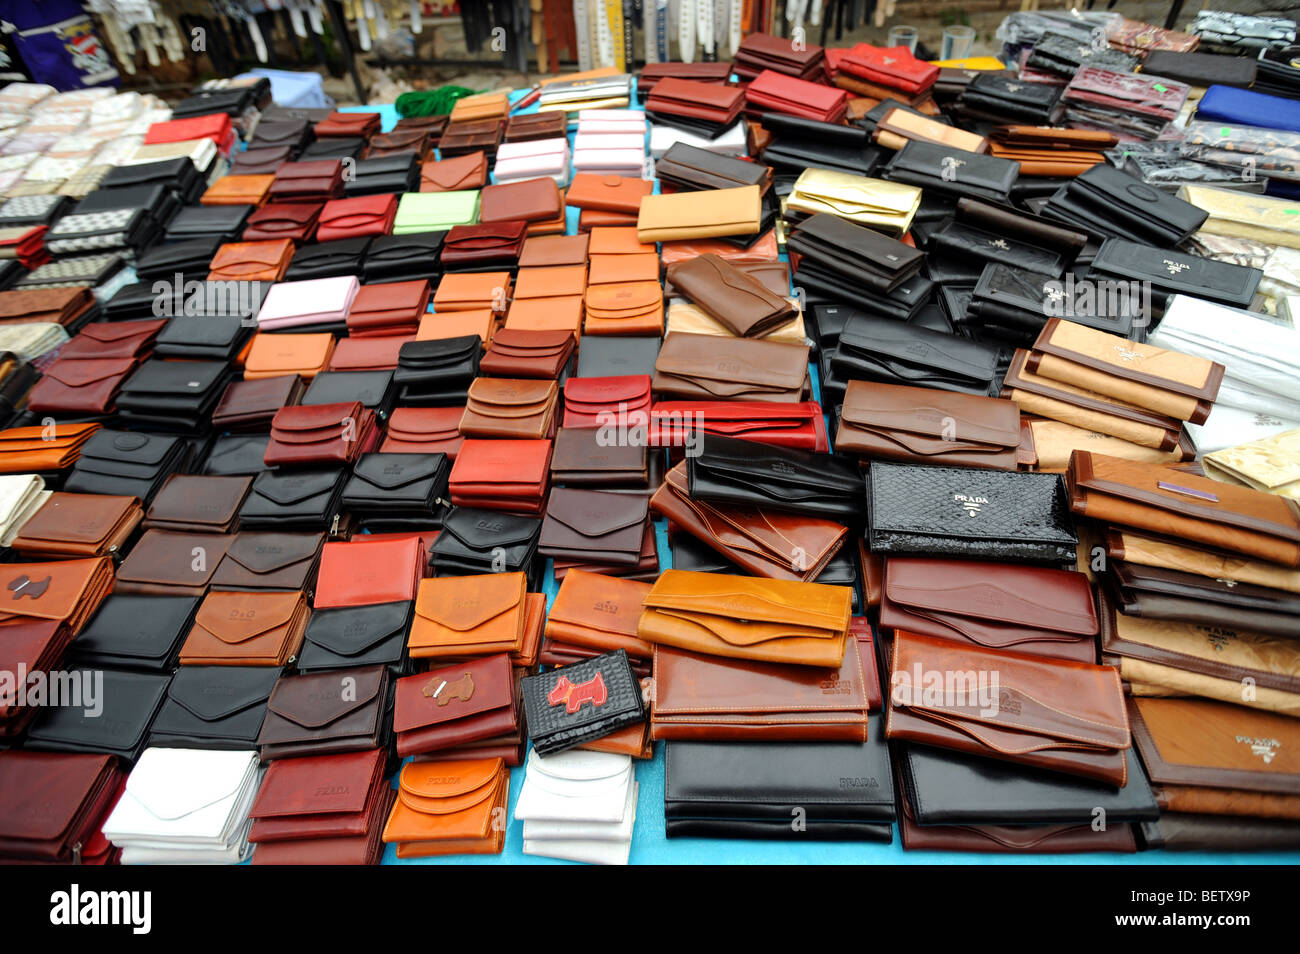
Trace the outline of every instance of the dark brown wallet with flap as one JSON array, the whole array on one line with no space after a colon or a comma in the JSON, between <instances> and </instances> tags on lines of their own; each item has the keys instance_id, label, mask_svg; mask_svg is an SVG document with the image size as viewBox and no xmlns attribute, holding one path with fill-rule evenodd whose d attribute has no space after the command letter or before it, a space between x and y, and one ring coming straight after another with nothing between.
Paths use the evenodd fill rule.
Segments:
<instances>
[{"instance_id":1,"label":"dark brown wallet with flap","mask_svg":"<svg viewBox=\"0 0 1300 954\"><path fill-rule=\"evenodd\" d=\"M639 561L648 518L647 500L643 496L582 489L557 487L551 491L539 539L539 552L552 558L620 565L634 565Z\"/></svg>"}]
</instances>

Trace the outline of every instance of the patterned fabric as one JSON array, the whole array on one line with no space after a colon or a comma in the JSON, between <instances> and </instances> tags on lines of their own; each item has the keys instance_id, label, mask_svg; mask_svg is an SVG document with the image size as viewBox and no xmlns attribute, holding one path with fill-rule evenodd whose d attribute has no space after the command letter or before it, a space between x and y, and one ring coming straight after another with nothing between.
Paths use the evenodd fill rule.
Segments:
<instances>
[{"instance_id":1,"label":"patterned fabric","mask_svg":"<svg viewBox=\"0 0 1300 954\"><path fill-rule=\"evenodd\" d=\"M65 287L79 285L94 284L104 276L110 274L112 269L126 263L124 257L116 252L50 262L38 268L17 282L19 287Z\"/></svg>"},{"instance_id":2,"label":"patterned fabric","mask_svg":"<svg viewBox=\"0 0 1300 954\"><path fill-rule=\"evenodd\" d=\"M25 195L10 199L0 206L0 221L16 219L46 219L64 200L62 196L50 194L48 195Z\"/></svg>"}]
</instances>

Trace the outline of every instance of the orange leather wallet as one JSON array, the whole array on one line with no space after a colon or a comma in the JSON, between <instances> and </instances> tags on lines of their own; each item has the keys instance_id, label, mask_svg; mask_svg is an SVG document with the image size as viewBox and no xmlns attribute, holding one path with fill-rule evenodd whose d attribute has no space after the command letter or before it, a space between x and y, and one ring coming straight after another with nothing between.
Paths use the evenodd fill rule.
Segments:
<instances>
[{"instance_id":1,"label":"orange leather wallet","mask_svg":"<svg viewBox=\"0 0 1300 954\"><path fill-rule=\"evenodd\" d=\"M521 571L457 577L440 577L421 580L416 597L414 618L408 639L408 648L412 658L471 657L501 652L514 653L521 649L525 633L527 577Z\"/></svg>"},{"instance_id":2,"label":"orange leather wallet","mask_svg":"<svg viewBox=\"0 0 1300 954\"><path fill-rule=\"evenodd\" d=\"M383 831L383 842L396 844L399 858L468 854L499 854L503 849L506 827L504 814L509 790L509 773L502 758L410 762L401 769L396 800Z\"/></svg>"}]
</instances>

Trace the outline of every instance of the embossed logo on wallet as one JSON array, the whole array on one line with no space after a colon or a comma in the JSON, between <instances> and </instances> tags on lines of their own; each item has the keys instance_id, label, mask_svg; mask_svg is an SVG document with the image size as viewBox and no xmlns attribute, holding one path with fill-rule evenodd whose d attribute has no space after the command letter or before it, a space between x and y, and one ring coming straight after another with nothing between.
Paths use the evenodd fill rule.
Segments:
<instances>
[{"instance_id":1,"label":"embossed logo on wallet","mask_svg":"<svg viewBox=\"0 0 1300 954\"><path fill-rule=\"evenodd\" d=\"M839 786L842 790L863 789L875 789L879 788L879 781L874 777L841 777L839 780Z\"/></svg>"},{"instance_id":2,"label":"embossed logo on wallet","mask_svg":"<svg viewBox=\"0 0 1300 954\"><path fill-rule=\"evenodd\" d=\"M820 682L819 687L823 694L830 695L846 695L851 694L853 685L852 680L844 679L830 678Z\"/></svg>"},{"instance_id":3,"label":"embossed logo on wallet","mask_svg":"<svg viewBox=\"0 0 1300 954\"><path fill-rule=\"evenodd\" d=\"M988 498L980 496L974 496L958 493L954 493L953 498L968 515L973 518L982 512L982 508L990 503Z\"/></svg>"},{"instance_id":4,"label":"embossed logo on wallet","mask_svg":"<svg viewBox=\"0 0 1300 954\"><path fill-rule=\"evenodd\" d=\"M1021 703L1019 699L1013 696L1009 690L1004 690L999 693L997 708L997 712L1013 716L1020 716L1022 711Z\"/></svg>"},{"instance_id":5,"label":"embossed logo on wallet","mask_svg":"<svg viewBox=\"0 0 1300 954\"><path fill-rule=\"evenodd\" d=\"M1281 747L1281 742L1273 738L1258 738L1242 736L1235 736L1236 743L1249 745L1253 754L1260 757L1267 764L1271 762Z\"/></svg>"},{"instance_id":6,"label":"embossed logo on wallet","mask_svg":"<svg viewBox=\"0 0 1300 954\"><path fill-rule=\"evenodd\" d=\"M350 792L350 786L342 786L336 785L334 786L326 786L318 787L314 793L315 797L323 797L330 796L345 795Z\"/></svg>"},{"instance_id":7,"label":"embossed logo on wallet","mask_svg":"<svg viewBox=\"0 0 1300 954\"><path fill-rule=\"evenodd\" d=\"M1190 264L1177 262L1164 258L1163 263L1170 274L1177 277L1181 272L1190 268Z\"/></svg>"},{"instance_id":8,"label":"embossed logo on wallet","mask_svg":"<svg viewBox=\"0 0 1300 954\"><path fill-rule=\"evenodd\" d=\"M498 533L503 531L504 525L500 522L484 520L480 520L475 523L475 528L481 531L493 533Z\"/></svg>"},{"instance_id":9,"label":"embossed logo on wallet","mask_svg":"<svg viewBox=\"0 0 1300 954\"><path fill-rule=\"evenodd\" d=\"M7 585L7 588L15 593L13 599L18 600L25 596L33 600L37 600L44 595L52 581L52 576L48 576L39 581L34 581L26 574L22 574L12 579Z\"/></svg>"},{"instance_id":10,"label":"embossed logo on wallet","mask_svg":"<svg viewBox=\"0 0 1300 954\"><path fill-rule=\"evenodd\" d=\"M583 683L575 684L562 674L547 697L547 702L551 707L564 705L567 714L576 714L585 702L590 702L594 708L604 705L608 699L608 692L601 672L597 672L595 676Z\"/></svg>"},{"instance_id":11,"label":"embossed logo on wallet","mask_svg":"<svg viewBox=\"0 0 1300 954\"><path fill-rule=\"evenodd\" d=\"M617 614L619 610L619 605L615 602L607 600L603 600L596 603L593 607L593 611L612 614Z\"/></svg>"},{"instance_id":12,"label":"embossed logo on wallet","mask_svg":"<svg viewBox=\"0 0 1300 954\"><path fill-rule=\"evenodd\" d=\"M1121 345L1115 345L1114 349L1121 361L1128 362L1139 360L1145 356L1142 353L1136 350L1126 348Z\"/></svg>"},{"instance_id":13,"label":"embossed logo on wallet","mask_svg":"<svg viewBox=\"0 0 1300 954\"><path fill-rule=\"evenodd\" d=\"M475 689L475 685L471 672L465 671L462 676L453 681L449 681L435 677L422 689L422 694L427 697L436 700L439 707L443 707L455 700L466 702L472 698Z\"/></svg>"}]
</instances>

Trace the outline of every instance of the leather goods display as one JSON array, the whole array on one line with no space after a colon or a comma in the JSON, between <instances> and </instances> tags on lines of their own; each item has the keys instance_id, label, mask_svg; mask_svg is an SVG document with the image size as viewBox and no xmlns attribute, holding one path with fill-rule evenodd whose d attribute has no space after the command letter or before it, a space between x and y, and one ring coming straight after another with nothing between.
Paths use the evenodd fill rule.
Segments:
<instances>
[{"instance_id":1,"label":"leather goods display","mask_svg":"<svg viewBox=\"0 0 1300 954\"><path fill-rule=\"evenodd\" d=\"M266 590L311 592L314 588L324 535L317 533L275 533L241 532L232 537L212 579L212 588L224 591L261 591Z\"/></svg>"},{"instance_id":2,"label":"leather goods display","mask_svg":"<svg viewBox=\"0 0 1300 954\"><path fill-rule=\"evenodd\" d=\"M1065 120L1127 133L1139 139L1155 139L1178 114L1188 96L1189 88L1185 84L1154 75L1118 73L1092 66L1084 66L1073 75L1062 94Z\"/></svg>"},{"instance_id":3,"label":"leather goods display","mask_svg":"<svg viewBox=\"0 0 1300 954\"><path fill-rule=\"evenodd\" d=\"M282 667L296 656L310 612L302 592L225 592L213 590L206 595L195 616L194 625L181 648L180 661L182 666L192 665Z\"/></svg>"},{"instance_id":4,"label":"leather goods display","mask_svg":"<svg viewBox=\"0 0 1300 954\"><path fill-rule=\"evenodd\" d=\"M447 502L450 463L445 455L430 454L372 453L363 455L355 464L352 476L344 489L342 504L348 512L359 518L363 526L372 530L395 530L437 525Z\"/></svg>"},{"instance_id":5,"label":"leather goods display","mask_svg":"<svg viewBox=\"0 0 1300 954\"><path fill-rule=\"evenodd\" d=\"M573 334L562 331L533 331L513 329L501 329L494 334L486 352L480 360L480 372L493 377L557 380L569 364L576 347Z\"/></svg>"},{"instance_id":6,"label":"leather goods display","mask_svg":"<svg viewBox=\"0 0 1300 954\"><path fill-rule=\"evenodd\" d=\"M801 256L801 269L808 260L883 293L893 292L920 270L924 260L924 254L902 243L832 214L818 212L799 224L788 237L787 246Z\"/></svg>"},{"instance_id":7,"label":"leather goods display","mask_svg":"<svg viewBox=\"0 0 1300 954\"><path fill-rule=\"evenodd\" d=\"M1156 49L1150 52L1142 62L1141 72L1174 80L1195 87L1225 86L1245 89L1253 86L1259 69L1257 61L1244 57L1228 57L1206 53Z\"/></svg>"},{"instance_id":8,"label":"leather goods display","mask_svg":"<svg viewBox=\"0 0 1300 954\"><path fill-rule=\"evenodd\" d=\"M504 572L531 572L541 525L541 519L456 505L445 516L442 529L431 550L431 564L439 575L469 575L489 572L497 565Z\"/></svg>"},{"instance_id":9,"label":"leather goods display","mask_svg":"<svg viewBox=\"0 0 1300 954\"><path fill-rule=\"evenodd\" d=\"M397 680L394 710L394 727L398 754L403 757L441 750L457 749L468 744L518 734L520 724L519 702L509 655L500 653Z\"/></svg>"},{"instance_id":10,"label":"leather goods display","mask_svg":"<svg viewBox=\"0 0 1300 954\"><path fill-rule=\"evenodd\" d=\"M790 742L801 741L867 741L868 697L858 640L849 638L840 667L821 668L707 656L660 645L654 651L654 694L651 700L651 734L654 739L681 739Z\"/></svg>"},{"instance_id":11,"label":"leather goods display","mask_svg":"<svg viewBox=\"0 0 1300 954\"><path fill-rule=\"evenodd\" d=\"M843 120L847 106L847 94L843 91L765 69L755 77L745 89L745 102L748 109L758 112L774 112L793 115L823 122L836 123Z\"/></svg>"},{"instance_id":12,"label":"leather goods display","mask_svg":"<svg viewBox=\"0 0 1300 954\"><path fill-rule=\"evenodd\" d=\"M449 459L454 460L464 439L459 432L459 424L464 411L462 407L432 408L401 407L394 410L388 421L383 442L379 448L379 453L434 454L445 454Z\"/></svg>"},{"instance_id":13,"label":"leather goods display","mask_svg":"<svg viewBox=\"0 0 1300 954\"><path fill-rule=\"evenodd\" d=\"M857 524L862 521L861 478L856 467L845 459L809 453L787 448L755 446L752 442L730 437L712 436L704 440L701 452L687 457L686 466L689 495L693 501L829 518L845 524Z\"/></svg>"},{"instance_id":14,"label":"leather goods display","mask_svg":"<svg viewBox=\"0 0 1300 954\"><path fill-rule=\"evenodd\" d=\"M1077 537L1070 514L1071 497L1059 475L1003 472L988 470L873 462L867 473L868 541L872 552L890 555L942 556L1047 564L1074 563Z\"/></svg>"},{"instance_id":15,"label":"leather goods display","mask_svg":"<svg viewBox=\"0 0 1300 954\"><path fill-rule=\"evenodd\" d=\"M264 459L268 467L289 467L317 466L334 463L349 464L374 446L378 436L373 412L358 402L347 403L286 407L276 412L271 424L271 440Z\"/></svg>"},{"instance_id":16,"label":"leather goods display","mask_svg":"<svg viewBox=\"0 0 1300 954\"><path fill-rule=\"evenodd\" d=\"M152 499L170 475L181 469L189 460L189 449L181 438L135 432L100 429L89 435L64 486L66 490L81 493L108 494L137 497L146 504Z\"/></svg>"},{"instance_id":17,"label":"leather goods display","mask_svg":"<svg viewBox=\"0 0 1300 954\"><path fill-rule=\"evenodd\" d=\"M989 396L998 372L999 350L994 346L856 310L846 322L830 361L835 371L847 378L924 387L982 396Z\"/></svg>"},{"instance_id":18,"label":"leather goods display","mask_svg":"<svg viewBox=\"0 0 1300 954\"><path fill-rule=\"evenodd\" d=\"M852 380L847 385L834 447L838 452L866 459L1012 470L1017 468L1016 450L1020 442L1020 411L1012 401L925 388Z\"/></svg>"},{"instance_id":19,"label":"leather goods display","mask_svg":"<svg viewBox=\"0 0 1300 954\"><path fill-rule=\"evenodd\" d=\"M1071 509L1078 515L1163 535L1291 567L1300 566L1300 516L1293 501L1244 487L1233 486L1169 468L1075 450L1066 477Z\"/></svg>"},{"instance_id":20,"label":"leather goods display","mask_svg":"<svg viewBox=\"0 0 1300 954\"><path fill-rule=\"evenodd\" d=\"M669 741L665 751L664 810L668 837L719 837L724 838L891 842L893 837L894 787L889 752L877 723L868 729L868 742L827 742L818 744L758 742ZM797 814L804 820L798 831L793 830L790 819ZM846 777L857 781L845 785Z\"/></svg>"},{"instance_id":21,"label":"leather goods display","mask_svg":"<svg viewBox=\"0 0 1300 954\"><path fill-rule=\"evenodd\" d=\"M128 765L140 757L150 725L163 701L171 675L110 670L102 670L102 705L93 708L68 705L45 707L28 732L24 748L36 751L97 753L116 756ZM80 684L93 675L88 670L70 669L67 676Z\"/></svg>"},{"instance_id":22,"label":"leather goods display","mask_svg":"<svg viewBox=\"0 0 1300 954\"><path fill-rule=\"evenodd\" d=\"M757 280L714 255L702 255L691 261L671 265L666 272L669 280L696 303L739 337L759 337L792 320L797 314L796 307L783 297L772 293Z\"/></svg>"},{"instance_id":23,"label":"leather goods display","mask_svg":"<svg viewBox=\"0 0 1300 954\"><path fill-rule=\"evenodd\" d=\"M466 438L452 468L449 484L453 504L458 506L483 507L519 513L539 514L542 510L542 499L546 490L552 447L550 440L479 439Z\"/></svg>"},{"instance_id":24,"label":"leather goods display","mask_svg":"<svg viewBox=\"0 0 1300 954\"><path fill-rule=\"evenodd\" d=\"M543 140L566 136L568 127L567 117L558 113L537 113L508 116L504 132L504 143Z\"/></svg>"},{"instance_id":25,"label":"leather goods display","mask_svg":"<svg viewBox=\"0 0 1300 954\"><path fill-rule=\"evenodd\" d=\"M123 384L117 402L120 419L142 426L156 425L163 430L201 430L200 423L208 419L230 380L230 371L224 363L216 361L171 362L154 357L144 362Z\"/></svg>"},{"instance_id":26,"label":"leather goods display","mask_svg":"<svg viewBox=\"0 0 1300 954\"><path fill-rule=\"evenodd\" d=\"M637 237L640 242L652 242L716 237L752 235L760 231L761 218L761 190L756 186L741 187L645 196L640 205L637 220Z\"/></svg>"},{"instance_id":27,"label":"leather goods display","mask_svg":"<svg viewBox=\"0 0 1300 954\"><path fill-rule=\"evenodd\" d=\"M15 595L0 612L0 627L42 620L63 623L75 635L79 632L114 586L112 559L102 556L45 563L10 563L5 566L6 585Z\"/></svg>"},{"instance_id":28,"label":"leather goods display","mask_svg":"<svg viewBox=\"0 0 1300 954\"><path fill-rule=\"evenodd\" d=\"M845 525L830 520L745 506L717 505L694 499L688 494L686 466L684 461L673 468L650 500L651 509L743 568L757 575L783 581L805 581L815 579L843 544L847 531Z\"/></svg>"},{"instance_id":29,"label":"leather goods display","mask_svg":"<svg viewBox=\"0 0 1300 954\"><path fill-rule=\"evenodd\" d=\"M324 203L317 229L317 240L322 242L387 235L392 231L397 212L398 200L394 194L375 194L343 198L334 198Z\"/></svg>"},{"instance_id":30,"label":"leather goods display","mask_svg":"<svg viewBox=\"0 0 1300 954\"><path fill-rule=\"evenodd\" d=\"M397 676L406 671L405 662L406 635L412 619L413 600L315 610L307 626L297 664L301 672L332 671L361 666L385 665Z\"/></svg>"},{"instance_id":31,"label":"leather goods display","mask_svg":"<svg viewBox=\"0 0 1300 954\"><path fill-rule=\"evenodd\" d=\"M356 337L407 335L413 334L417 328L421 317L425 314L431 297L431 289L428 280L416 280L360 285L346 317L349 336Z\"/></svg>"},{"instance_id":32,"label":"leather goods display","mask_svg":"<svg viewBox=\"0 0 1300 954\"><path fill-rule=\"evenodd\" d=\"M1121 789L1129 779L1125 752L1132 744L1118 671L1109 667L966 645L898 630L895 634L885 736L1092 779ZM960 669L985 673L985 688L939 689L922 681L922 672ZM997 689L991 688L993 672L997 673Z\"/></svg>"},{"instance_id":33,"label":"leather goods display","mask_svg":"<svg viewBox=\"0 0 1300 954\"><path fill-rule=\"evenodd\" d=\"M704 654L757 661L822 667L840 667L845 656L851 597L849 588L794 581L750 578L671 569L664 571L645 598L637 636L648 642Z\"/></svg>"},{"instance_id":34,"label":"leather goods display","mask_svg":"<svg viewBox=\"0 0 1300 954\"><path fill-rule=\"evenodd\" d=\"M408 763L402 767L398 780L397 799L384 827L383 841L397 844L398 858L464 854L499 854L504 846L505 826L494 822L505 811L509 789L509 772L500 758Z\"/></svg>"},{"instance_id":35,"label":"leather goods display","mask_svg":"<svg viewBox=\"0 0 1300 954\"><path fill-rule=\"evenodd\" d=\"M441 576L420 581L415 603L415 617L408 637L408 650L413 658L436 658L473 657L520 650L525 633L526 603L526 578L523 572L503 572L480 576Z\"/></svg>"},{"instance_id":36,"label":"leather goods display","mask_svg":"<svg viewBox=\"0 0 1300 954\"><path fill-rule=\"evenodd\" d=\"M422 278L432 280L440 274L438 258L446 232L439 231L400 236L380 236L370 240L365 252L365 259L362 266L362 278L367 283L376 283L412 280Z\"/></svg>"},{"instance_id":37,"label":"leather goods display","mask_svg":"<svg viewBox=\"0 0 1300 954\"><path fill-rule=\"evenodd\" d=\"M819 405L811 402L788 404L741 400L737 401L657 401L650 413L651 429L661 445L671 447L685 446L700 439L699 435L716 435L807 451L825 452L828 446L824 418ZM566 427L568 389L566 384Z\"/></svg>"},{"instance_id":38,"label":"leather goods display","mask_svg":"<svg viewBox=\"0 0 1300 954\"><path fill-rule=\"evenodd\" d=\"M1087 576L1079 572L999 563L891 556L886 562L879 621L882 627L1003 650L1091 663L1097 660L1098 613Z\"/></svg>"},{"instance_id":39,"label":"leather goods display","mask_svg":"<svg viewBox=\"0 0 1300 954\"><path fill-rule=\"evenodd\" d=\"M639 682L632 670L625 651L615 650L585 661L537 675L524 676L520 684L528 735L536 755L543 756L563 751L606 736L620 729L645 721L646 713Z\"/></svg>"},{"instance_id":40,"label":"leather goods display","mask_svg":"<svg viewBox=\"0 0 1300 954\"><path fill-rule=\"evenodd\" d=\"M122 787L123 772L111 756L102 754L6 751L0 759L0 802L5 808L4 822L0 827L0 856L10 863L18 861L75 864L103 863L111 853L111 845L105 843L98 858L92 850L101 825Z\"/></svg>"},{"instance_id":41,"label":"leather goods display","mask_svg":"<svg viewBox=\"0 0 1300 954\"><path fill-rule=\"evenodd\" d=\"M638 213L642 200L653 192L653 181L638 178L590 173L576 173L565 195L565 204L585 210L596 210L634 215Z\"/></svg>"},{"instance_id":42,"label":"leather goods display","mask_svg":"<svg viewBox=\"0 0 1300 954\"><path fill-rule=\"evenodd\" d=\"M150 728L149 745L196 749L248 749L254 746L267 711L267 701L280 675L275 669L263 667L213 666L182 666L168 685L166 697Z\"/></svg>"},{"instance_id":43,"label":"leather goods display","mask_svg":"<svg viewBox=\"0 0 1300 954\"><path fill-rule=\"evenodd\" d=\"M257 740L262 758L266 760L346 753L383 747L392 728L386 721L390 710L391 680L387 668L379 666L285 676L277 682L269 698L266 717ZM339 692L340 680L352 688L353 692Z\"/></svg>"},{"instance_id":44,"label":"leather goods display","mask_svg":"<svg viewBox=\"0 0 1300 954\"><path fill-rule=\"evenodd\" d=\"M527 230L527 223L521 219L508 221L453 226L445 238L441 255L441 262L444 269L473 268L484 266L513 266L517 264Z\"/></svg>"},{"instance_id":45,"label":"leather goods display","mask_svg":"<svg viewBox=\"0 0 1300 954\"><path fill-rule=\"evenodd\" d=\"M539 541L539 553L560 560L581 560L619 565L630 565L639 562L644 535L649 532L647 497L581 488L555 487L550 491Z\"/></svg>"},{"instance_id":46,"label":"leather goods display","mask_svg":"<svg viewBox=\"0 0 1300 954\"><path fill-rule=\"evenodd\" d=\"M551 479L555 485L613 489L632 488L647 489L651 481L648 447L630 442L620 445L602 442L599 430L595 428L573 427L561 427L556 434L551 463Z\"/></svg>"},{"instance_id":47,"label":"leather goods display","mask_svg":"<svg viewBox=\"0 0 1300 954\"><path fill-rule=\"evenodd\" d=\"M675 332L665 340L655 361L653 387L656 392L682 398L723 399L746 399L793 403L802 400L807 390L807 346L746 339L719 339L713 336Z\"/></svg>"},{"instance_id":48,"label":"leather goods display","mask_svg":"<svg viewBox=\"0 0 1300 954\"><path fill-rule=\"evenodd\" d=\"M564 202L556 182L548 177L485 186L481 191L480 222L493 222L523 220L530 223L530 229L540 223L547 223L563 215Z\"/></svg>"}]
</instances>

